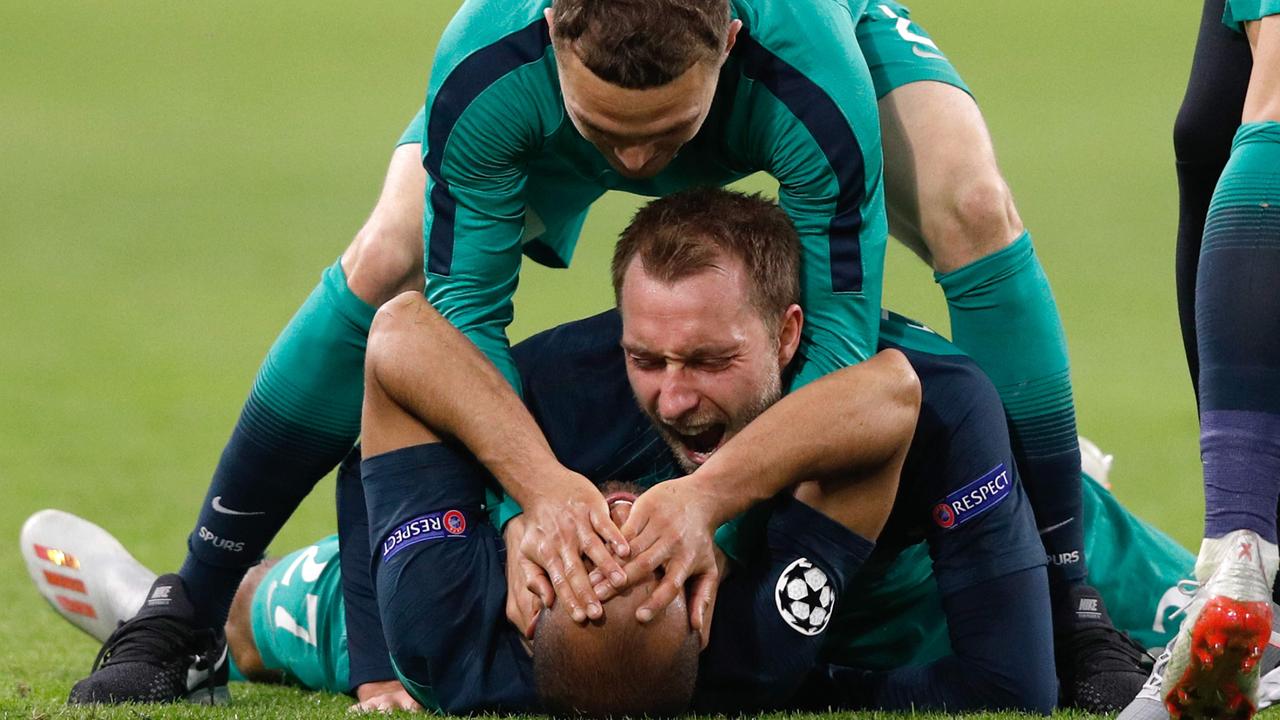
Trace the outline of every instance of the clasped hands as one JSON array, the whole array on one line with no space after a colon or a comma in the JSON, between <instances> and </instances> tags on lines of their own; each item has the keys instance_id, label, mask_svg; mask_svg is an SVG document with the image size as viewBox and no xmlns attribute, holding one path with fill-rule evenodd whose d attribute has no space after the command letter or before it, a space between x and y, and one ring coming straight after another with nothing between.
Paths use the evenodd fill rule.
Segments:
<instances>
[{"instance_id":1,"label":"clasped hands","mask_svg":"<svg viewBox=\"0 0 1280 720\"><path fill-rule=\"evenodd\" d=\"M659 483L639 496L620 526L614 519L603 495L585 477L567 471L560 478L540 485L540 493L523 504L524 513L509 521L503 532L508 551L506 612L509 620L528 638L532 638L540 611L559 602L565 603L574 621L582 623L604 617L603 603L620 592L657 575L658 580L649 595L636 609L636 620L645 624L679 597L685 596L692 629L699 633L704 648L709 637L712 611L725 560L712 541L717 522L705 494L699 492L689 476Z\"/></svg>"}]
</instances>

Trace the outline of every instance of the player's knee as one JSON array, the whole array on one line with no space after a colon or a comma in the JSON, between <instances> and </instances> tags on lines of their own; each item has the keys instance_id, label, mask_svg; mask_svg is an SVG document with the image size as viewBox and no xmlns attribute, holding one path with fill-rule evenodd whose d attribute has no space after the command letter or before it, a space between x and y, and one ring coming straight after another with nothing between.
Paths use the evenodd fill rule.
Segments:
<instances>
[{"instance_id":1,"label":"player's knee","mask_svg":"<svg viewBox=\"0 0 1280 720\"><path fill-rule=\"evenodd\" d=\"M420 293L424 286L422 229L420 223L386 222L374 216L361 229L342 258L342 265L351 291L371 306L378 307L401 292L415 290Z\"/></svg>"},{"instance_id":2,"label":"player's knee","mask_svg":"<svg viewBox=\"0 0 1280 720\"><path fill-rule=\"evenodd\" d=\"M1242 124L1267 123L1273 123L1280 122L1280 97L1265 94L1262 99L1247 103L1242 114Z\"/></svg>"},{"instance_id":3,"label":"player's knee","mask_svg":"<svg viewBox=\"0 0 1280 720\"><path fill-rule=\"evenodd\" d=\"M1017 213L1010 190L1000 174L993 171L967 178L958 185L945 208L946 217L941 220L939 231L925 233L936 271L946 272L966 265L1007 247L1022 231L1021 221Z\"/></svg>"},{"instance_id":4,"label":"player's knee","mask_svg":"<svg viewBox=\"0 0 1280 720\"><path fill-rule=\"evenodd\" d=\"M406 290L383 303L374 316L368 337L365 361L366 383L375 382L382 368L402 357L401 346L403 336L415 326L415 318L421 318L423 313L439 316L419 290Z\"/></svg>"}]
</instances>

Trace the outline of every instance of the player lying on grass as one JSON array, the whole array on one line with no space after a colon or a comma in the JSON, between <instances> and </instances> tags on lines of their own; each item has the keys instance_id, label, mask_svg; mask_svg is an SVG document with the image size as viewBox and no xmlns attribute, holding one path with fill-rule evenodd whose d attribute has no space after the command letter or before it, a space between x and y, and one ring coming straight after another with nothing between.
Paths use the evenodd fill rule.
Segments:
<instances>
[{"instance_id":1,"label":"player lying on grass","mask_svg":"<svg viewBox=\"0 0 1280 720\"><path fill-rule=\"evenodd\" d=\"M637 500L623 532L636 523L628 579L647 578L662 568L656 588L626 617L600 607L591 615L625 627L650 626L676 615L695 652L705 642L698 669L699 709L723 711L780 705L789 698L816 662L828 616L869 553L889 514L915 421L920 386L903 355L890 350L779 399L785 368L800 348L802 323L798 300L799 241L786 215L773 203L709 189L682 193L651 203L622 236L620 248L660 235L695 276L675 290L684 314L627 296L621 306L659 339L688 345L688 372L705 374L705 400L696 416L683 409L681 430L697 434L708 464L686 478L697 484L698 510L712 513L693 526L686 545L711 554L713 528L760 502L768 505L754 539L763 549L719 586L703 581L684 593L691 557L658 541L671 536L660 518L641 515L655 494L682 505L679 479L657 483ZM525 653L521 630L507 621L508 582L499 530L478 512L490 476L521 494L511 475L578 465L571 453L555 454L545 437L603 409L606 396L624 398L591 433L575 433L579 447L607 442L615 410L636 412L623 375L604 387L569 369L600 370L592 361L604 351L621 360L617 335L589 321L566 331L567 336L526 346L536 372L547 374L527 392L557 396L540 427L495 367L418 293L406 293L381 308L370 333L362 430L362 472L378 608L394 669L414 698L452 712L580 709L603 715L678 711L690 708L690 696L660 702L652 691L632 695L616 685L648 686L650 668L630 666L612 680L595 653L561 657L553 669L591 659L566 694L546 695L542 655ZM691 635L690 614L697 608L709 619L713 597L721 631ZM651 441L629 454L664 459L668 475L637 477L650 483L671 476L670 455ZM548 542L531 522L508 545ZM595 629L557 623L546 630L588 636ZM1053 691L1052 666L1031 680ZM550 583L570 582L566 571L553 564ZM549 616L537 612L535 647ZM554 616L568 618L572 607L556 601ZM604 456L614 463L629 456L615 447ZM608 471L587 475L597 482L618 477ZM451 536L450 527L466 528L467 537ZM1028 561L1042 575L1042 556ZM805 602L803 615L787 614Z\"/></svg>"},{"instance_id":2,"label":"player lying on grass","mask_svg":"<svg viewBox=\"0 0 1280 720\"><path fill-rule=\"evenodd\" d=\"M709 544L711 529L756 499L771 496L750 481L779 481L759 472L768 462L741 456L753 452L784 460L832 426L808 427L803 413L786 424L787 433L769 434L746 422L780 392L802 320L794 301L798 251L790 225L773 204L717 191L700 191L658 200L640 213L619 242L614 284L628 331L620 355L618 317L608 315L560 329L523 345L531 374L522 377L531 405L559 460L600 480L609 474L598 460L574 456L573 445L608 446L602 428L619 428L624 443L647 437L649 442L612 451L602 457L635 460L644 448L659 449L651 426L631 399L633 393L693 472L642 497L635 508L645 522L682 521ZM930 366L939 381L932 415L916 428L913 487L903 486L881 559L926 536L933 552L956 653L921 671L854 677L845 672L830 687L805 691L810 700L848 707L1051 708L1055 698L1041 550L1012 468L1002 410L988 382L966 359L955 356ZM377 382L404 383L396 396L434 424L462 423L448 428L483 459L537 455L509 433L493 437L492 427L519 427L520 420L477 406L477 393L457 390L483 387L501 395L505 388L494 375L487 384L461 372L493 371L419 297L406 295L386 307L370 348L367 403L389 395ZM791 687L774 664L781 661L794 671L778 648L792 633L778 612L759 613L760 605L742 600L731 614L751 620L726 621L725 611L735 607L733 592L716 605L721 618L704 658L699 706L720 710L771 707L791 702ZM665 564L667 598L680 593L688 561L666 548L648 548L643 531L634 537L641 571ZM965 611L967 604L984 605L994 599L1022 621L1018 652L1009 653L1008 638ZM955 512L948 528L930 523L930 512L947 496L972 484L994 492ZM727 582L752 582L761 565L749 552L758 526L738 556L742 570ZM962 684L953 668L961 662L992 671ZM415 638L392 618L383 612L388 638ZM815 401L813 395L791 395L773 410ZM715 473L727 473L732 490L720 490ZM674 512L653 513L654 496ZM843 405L867 399L860 393L843 397ZM874 363L845 373L869 373L878 368ZM511 546L526 540L508 527ZM387 602L380 572L378 601ZM380 539L389 528L375 528L371 537ZM776 573L764 584L773 596ZM521 407L508 391L506 403ZM475 361L459 362L470 351Z\"/></svg>"},{"instance_id":3,"label":"player lying on grass","mask_svg":"<svg viewBox=\"0 0 1280 720\"><path fill-rule=\"evenodd\" d=\"M652 196L693 184L728 182L760 169L780 181L782 202L800 225L804 240L806 328L815 346L809 376L864 358L874 349L885 225L930 263L947 298L956 339L991 376L1007 403L1016 449L1049 556L1059 674L1068 688L1084 687L1101 644L1077 641L1075 605L1097 595L1081 585L1085 576L1074 416L1065 343L1051 292L999 170L981 114L955 69L899 3L721 0L472 2L466 2L441 40L423 111L406 132L392 158L382 193L366 224L271 347L215 471L180 571L195 600L191 647L152 658L155 676L185 677L187 655L218 656L218 632L237 583L311 488L348 452L358 433L365 341L375 308L402 290L423 290L425 255L433 300L512 376L504 335L522 255L554 267L569 263L587 208L604 191L618 188ZM557 507L525 506L538 524L573 525L581 520ZM579 570L577 532L568 532L565 552L571 569ZM181 682L166 691L175 700L192 688ZM563 599L588 608L587 598L571 593ZM608 526L590 529L618 541ZM1068 702L1088 707L1088 692ZM881 164L881 143L894 162Z\"/></svg>"},{"instance_id":4,"label":"player lying on grass","mask_svg":"<svg viewBox=\"0 0 1280 720\"><path fill-rule=\"evenodd\" d=\"M422 709L397 680L351 685L348 655L349 632L342 593L338 535L332 535L284 556L267 560L246 574L234 599L225 629L233 680L289 684L310 690L353 694L360 702L355 707L369 710ZM157 579L104 530L80 518L54 509L35 513L24 525L20 540L33 582L60 616L104 643L117 624L133 616ZM1084 481L1086 547L1106 562L1092 564L1089 580L1104 592L1117 625L1152 647L1169 639L1177 625L1168 616L1185 598L1170 585L1191 570L1192 555L1130 514L1091 476ZM850 600L830 622L822 656L825 660L880 669L924 663L949 653L947 629L923 545L907 548L885 574L869 584L856 579ZM354 456L339 469L339 493L361 493L358 460ZM1085 466L1104 481L1109 468L1100 453L1086 454ZM1264 682L1263 708L1277 700L1276 682ZM1264 672L1277 666L1273 649L1264 662ZM609 605L608 611L628 612L621 606Z\"/></svg>"},{"instance_id":5,"label":"player lying on grass","mask_svg":"<svg viewBox=\"0 0 1280 720\"><path fill-rule=\"evenodd\" d=\"M225 629L233 678L252 682L287 683L317 691L350 692L360 701L353 709L423 709L397 680L350 685L347 625L342 595L338 535L332 535L280 559L269 559L246 574L233 601ZM562 612L543 612L539 633L523 646L534 657L545 659L538 682L549 699L581 693L581 686L598 688L618 703L603 705L600 710L660 713L673 696L686 704L697 672L698 637L690 631L687 614L676 605L655 622L640 626L632 616L646 589L644 583L604 604L613 617L583 629ZM33 515L23 527L23 545L56 548L64 572L91 575L90 587L110 587L114 598L95 598L75 608L46 594L65 617L103 642L107 640L103 625L132 615L140 604L143 616L189 614L192 610L184 592L148 592L148 588L171 588L177 576L158 578L144 568L105 530L75 516L51 509ZM624 524L637 488L614 482L609 491L609 505L614 522ZM361 492L358 462L343 464L341 481L346 491ZM494 658L481 657L458 663L457 677ZM602 667L616 669L615 676L601 679ZM476 595L462 594L464 605L476 602ZM134 602L115 603L114 597L131 598ZM94 618L83 612L86 607L95 607ZM602 657L586 656L594 647ZM458 536L475 531L460 527ZM626 656L627 664L613 661ZM54 587L43 581L44 591Z\"/></svg>"},{"instance_id":6,"label":"player lying on grass","mask_svg":"<svg viewBox=\"0 0 1280 720\"><path fill-rule=\"evenodd\" d=\"M864 400L861 394L792 393L773 406L788 374L809 360L796 326L804 321L795 300L799 250L790 222L767 200L702 189L658 199L639 212L617 243L613 267L620 317L609 313L538 336L522 345L531 370L520 377L541 432L495 432L533 423L496 373L420 296L405 294L381 308L368 353L366 409L386 407L407 426L431 425L438 434L458 438L506 485L510 459L539 468L547 455L600 481L609 465L574 457L574 444L606 445L603 428L620 427L625 442L662 435L688 475L661 483L640 498L624 531L638 555L627 563L628 573L664 567L667 573L643 614L682 592L693 554L709 546L714 528L786 486L788 478L760 472L773 460L787 460L837 430L804 415L820 400L848 405ZM925 405L914 432L893 514L877 545L876 561L886 561L911 544L927 541L954 653L927 665L870 674L847 667L818 668L802 694L817 706L973 709L1010 707L1046 711L1057 702L1043 550L1019 484L998 396L977 366L933 334L893 319L881 327L883 355L844 374L872 373L889 351L904 353L923 384ZM721 596L699 683L698 708L723 712L793 705L795 684L784 676L798 665L777 648L789 629L765 603L736 602ZM721 593L759 568L760 528L770 523L767 503L725 537L725 548L742 569L729 577ZM1110 623L1094 601L1078 622L1102 643L1130 651L1099 659L1098 672L1122 674L1137 664L1141 653L1122 643L1110 645ZM1094 689L1106 706L1119 709L1136 691L1099 683ZM387 638L415 638L413 628L384 611ZM655 442L619 447L602 457L634 460ZM763 432L758 423L796 409L782 432ZM371 538L379 543L401 518L372 529ZM377 598L386 610L385 570L379 569ZM508 525L508 546L531 543ZM414 482L403 480L395 497L410 493ZM849 416L876 427L875 414ZM478 406L478 387L495 397ZM366 425L365 456L383 450L370 445ZM647 531L669 524L681 533ZM374 493L367 461L365 492ZM556 390L540 398L539 382ZM517 581L511 596L527 593Z\"/></svg>"}]
</instances>

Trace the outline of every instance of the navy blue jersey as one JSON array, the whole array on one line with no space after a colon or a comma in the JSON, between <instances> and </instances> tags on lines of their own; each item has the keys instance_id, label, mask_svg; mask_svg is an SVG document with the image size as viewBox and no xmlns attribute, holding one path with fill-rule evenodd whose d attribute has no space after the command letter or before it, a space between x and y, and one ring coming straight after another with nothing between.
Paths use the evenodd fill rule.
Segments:
<instances>
[{"instance_id":1,"label":"navy blue jersey","mask_svg":"<svg viewBox=\"0 0 1280 720\"><path fill-rule=\"evenodd\" d=\"M999 397L977 366L942 339L898 317L885 314L881 345L903 351L921 379L923 395L920 417L892 514L868 563L835 528L825 527L787 497L763 504L744 524L735 558L740 566L721 589L712 641L700 667L699 710L726 712L773 708L789 702L805 671L820 659L826 639L839 636L839 624L865 594L852 588L869 586L903 549L926 540L943 600L974 586L1046 563L1027 500L1018 483ZM451 712L532 710L534 701L528 656L504 614L505 560L500 534L481 511L483 488L491 479L471 458L444 445L414 447L366 460L363 469L377 597L396 672L420 701ZM561 462L597 482L621 479L647 486L681 474L672 454L636 404L626 378L619 313L610 311L533 336L513 348L528 406ZM803 573L810 562L842 601L821 607L830 616L812 636L784 613L783 575ZM991 635L985 624L968 634ZM836 703L855 702L850 696L831 697ZM864 567L855 577L844 568Z\"/></svg>"},{"instance_id":2,"label":"navy blue jersey","mask_svg":"<svg viewBox=\"0 0 1280 720\"><path fill-rule=\"evenodd\" d=\"M625 358L620 346L621 322L619 314L612 310L579 321L567 323L528 338L511 349L525 391L524 401L562 464L600 484L614 480L634 483L646 488L682 474L672 453L637 404L626 377Z\"/></svg>"}]
</instances>

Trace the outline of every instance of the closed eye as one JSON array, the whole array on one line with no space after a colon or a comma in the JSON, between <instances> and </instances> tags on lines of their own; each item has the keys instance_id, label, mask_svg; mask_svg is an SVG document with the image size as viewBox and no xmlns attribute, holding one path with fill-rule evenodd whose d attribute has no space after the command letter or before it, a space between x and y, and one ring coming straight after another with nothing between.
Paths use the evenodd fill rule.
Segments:
<instances>
[{"instance_id":1,"label":"closed eye","mask_svg":"<svg viewBox=\"0 0 1280 720\"><path fill-rule=\"evenodd\" d=\"M642 370L655 370L660 369L665 365L665 361L661 358L639 355L632 353L627 353L627 359L630 364L637 369Z\"/></svg>"},{"instance_id":2,"label":"closed eye","mask_svg":"<svg viewBox=\"0 0 1280 720\"><path fill-rule=\"evenodd\" d=\"M699 358L689 363L699 370L710 372L717 372L727 369L733 363L733 357L722 357Z\"/></svg>"}]
</instances>

